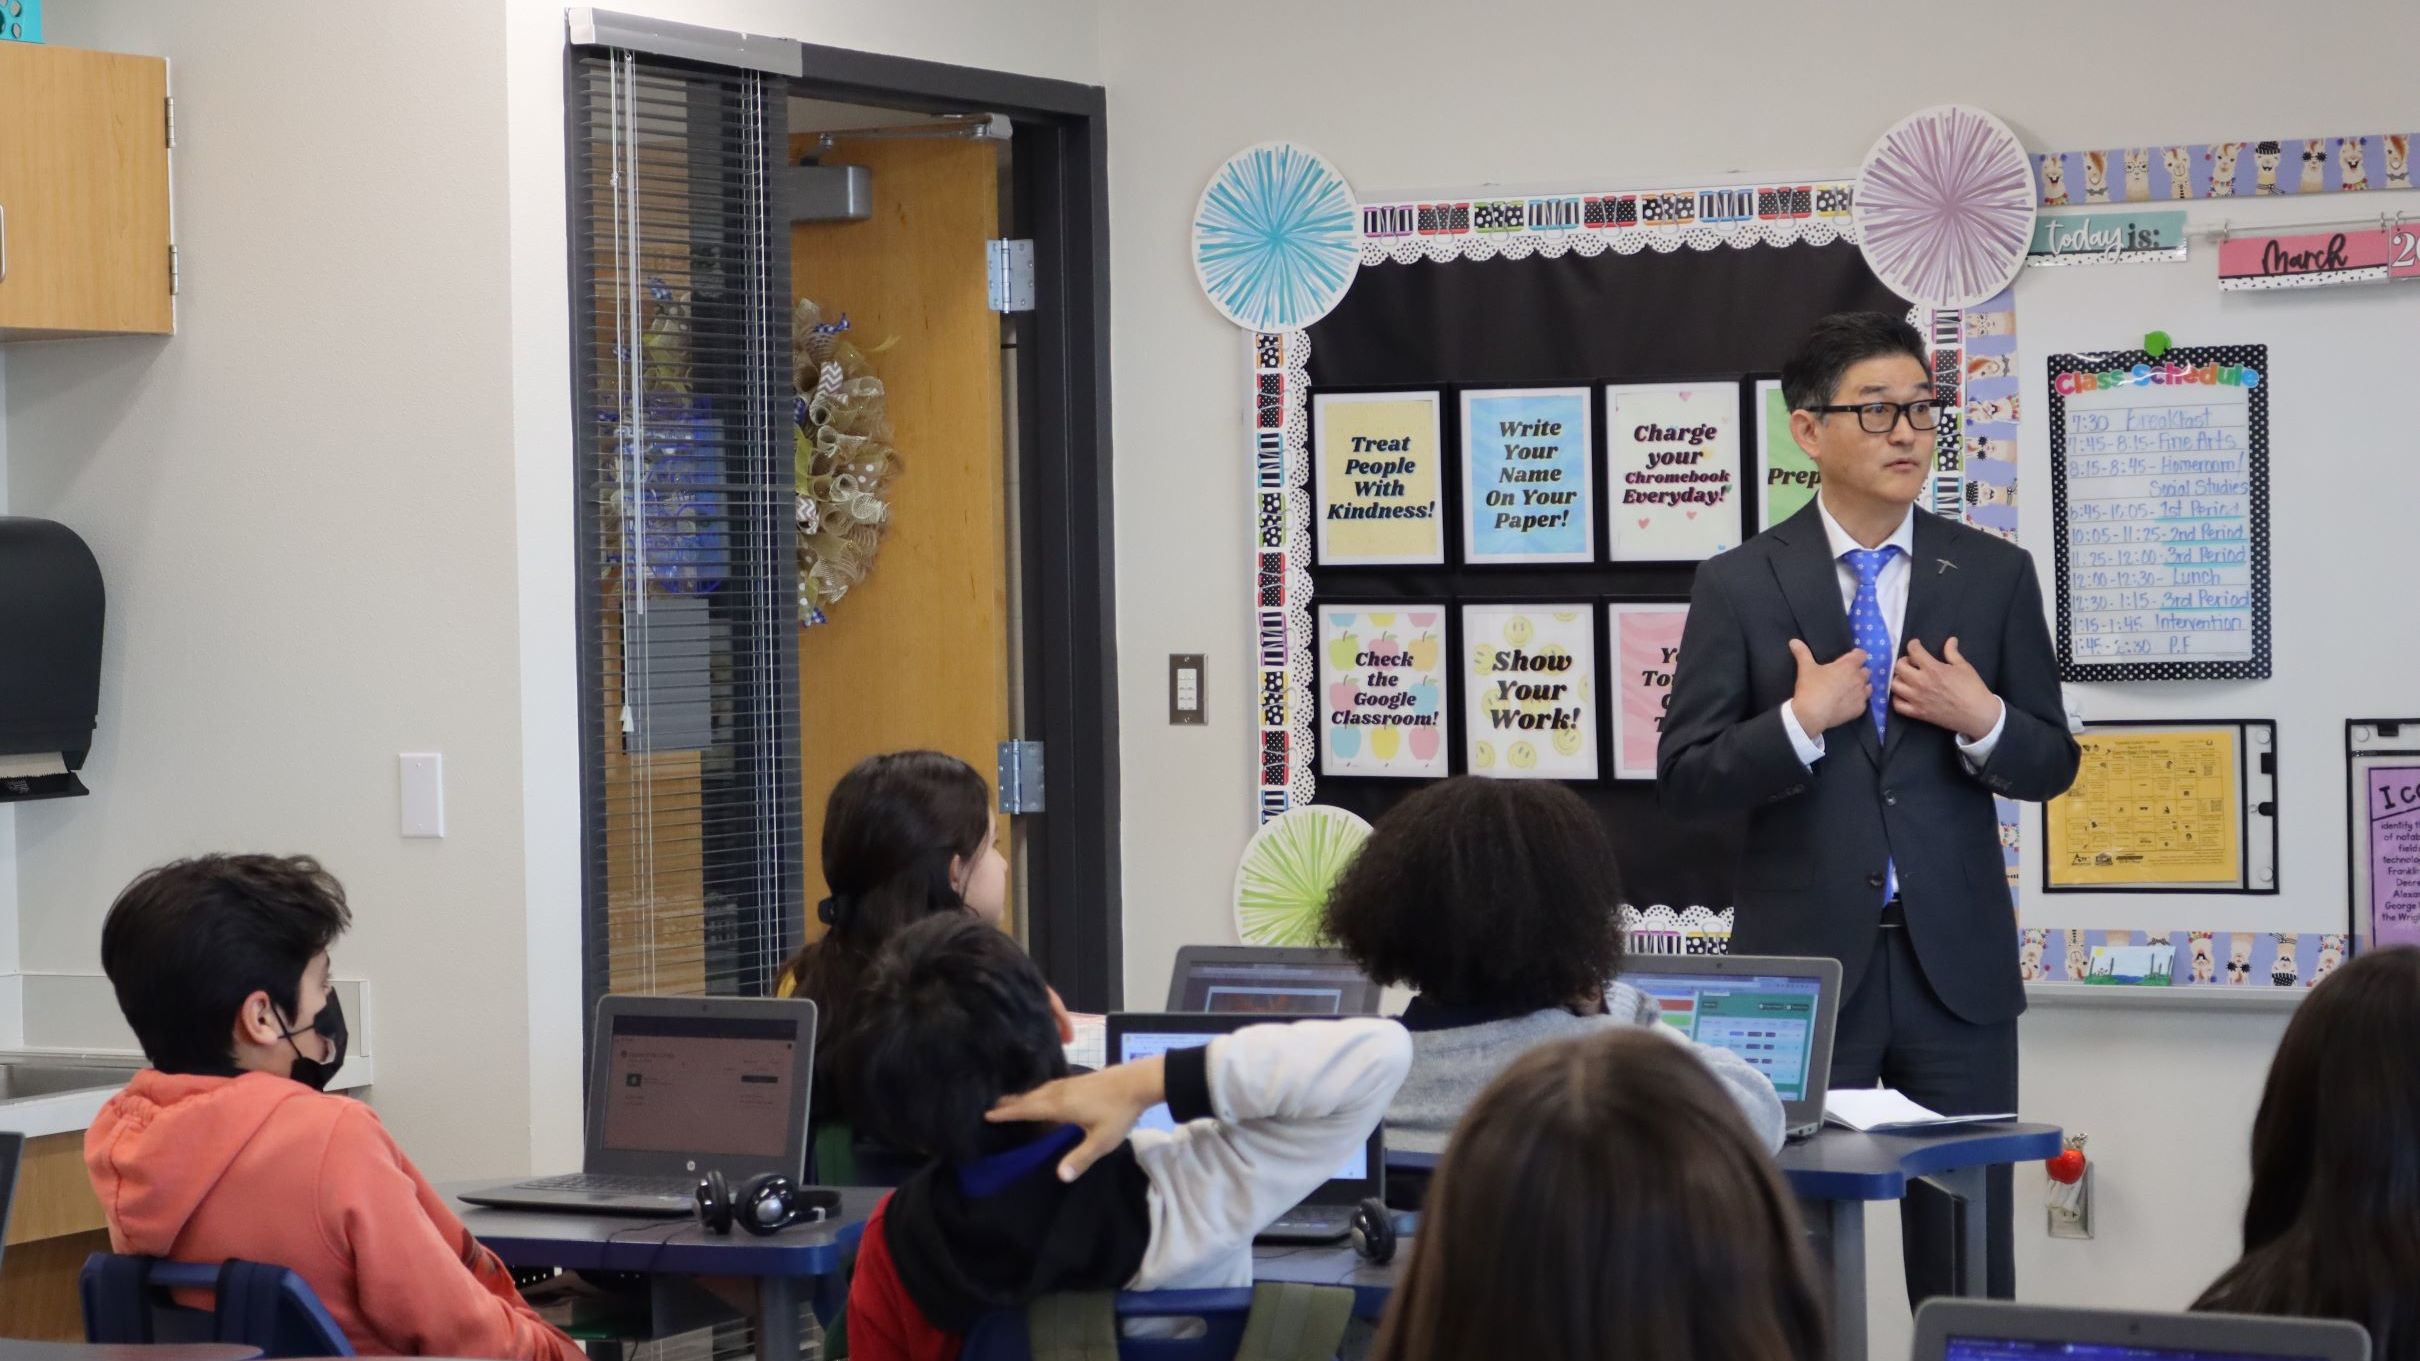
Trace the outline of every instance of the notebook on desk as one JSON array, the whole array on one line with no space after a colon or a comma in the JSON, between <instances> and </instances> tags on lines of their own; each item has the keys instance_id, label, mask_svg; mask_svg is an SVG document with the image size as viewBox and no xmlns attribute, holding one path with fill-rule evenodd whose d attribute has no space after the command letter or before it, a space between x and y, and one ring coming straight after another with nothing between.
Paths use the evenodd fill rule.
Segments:
<instances>
[{"instance_id":1,"label":"notebook on desk","mask_svg":"<svg viewBox=\"0 0 2420 1361\"><path fill-rule=\"evenodd\" d=\"M2351 1322L2209 1314L2162 1314L2059 1308L2000 1301L1938 1298L1926 1302L1916 1313L1913 1361L2367 1361L2371 1346L2366 1331Z\"/></svg>"},{"instance_id":2,"label":"notebook on desk","mask_svg":"<svg viewBox=\"0 0 2420 1361\"><path fill-rule=\"evenodd\" d=\"M699 1181L710 1170L721 1170L734 1185L760 1173L775 1172L803 1180L809 1137L809 1105L817 1013L813 1002L797 999L607 997L599 1002L587 1103L585 1152L582 1172L515 1182L461 1195L466 1203L493 1207L670 1217L691 1214Z\"/></svg>"},{"instance_id":3,"label":"notebook on desk","mask_svg":"<svg viewBox=\"0 0 2420 1361\"><path fill-rule=\"evenodd\" d=\"M1330 1244L1343 1241L1350 1233L1352 1213L1363 1198L1383 1198L1385 1172L1382 1124L1335 1169L1330 1179L1258 1235L1256 1241L1265 1244ZM1107 1050L1112 1063L1130 1062L1176 1049L1205 1045L1216 1037L1270 1018L1246 1014L1158 1013L1112 1013L1107 1019ZM1176 1124L1164 1103L1143 1114L1136 1127L1172 1131ZM1333 1019L1289 1016L1283 1019Z\"/></svg>"},{"instance_id":4,"label":"notebook on desk","mask_svg":"<svg viewBox=\"0 0 2420 1361\"><path fill-rule=\"evenodd\" d=\"M1627 963L1617 979L1656 1000L1664 1021L1695 1042L1728 1050L1765 1074L1783 1102L1785 1132L1793 1140L1813 1136L1823 1124L1842 980L1841 965L1833 959L1728 955L1641 957Z\"/></svg>"}]
</instances>

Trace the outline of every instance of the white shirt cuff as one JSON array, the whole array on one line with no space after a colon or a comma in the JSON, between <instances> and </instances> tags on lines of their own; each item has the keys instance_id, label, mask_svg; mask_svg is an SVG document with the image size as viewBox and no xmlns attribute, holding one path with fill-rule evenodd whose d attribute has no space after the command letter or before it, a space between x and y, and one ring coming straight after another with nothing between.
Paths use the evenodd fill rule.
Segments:
<instances>
[{"instance_id":1,"label":"white shirt cuff","mask_svg":"<svg viewBox=\"0 0 2420 1361\"><path fill-rule=\"evenodd\" d=\"M1972 771L1979 771L1988 761L2003 733L2006 719L2005 701L1999 701L2001 713L1990 731L1983 737L1971 743L1959 737L1956 741L1957 749Z\"/></svg>"},{"instance_id":2,"label":"white shirt cuff","mask_svg":"<svg viewBox=\"0 0 2420 1361\"><path fill-rule=\"evenodd\" d=\"M1822 735L1809 736L1797 718L1790 703L1786 700L1780 708L1781 719L1801 765L1810 767L1827 753ZM1989 740L1996 740L1996 729Z\"/></svg>"}]
</instances>

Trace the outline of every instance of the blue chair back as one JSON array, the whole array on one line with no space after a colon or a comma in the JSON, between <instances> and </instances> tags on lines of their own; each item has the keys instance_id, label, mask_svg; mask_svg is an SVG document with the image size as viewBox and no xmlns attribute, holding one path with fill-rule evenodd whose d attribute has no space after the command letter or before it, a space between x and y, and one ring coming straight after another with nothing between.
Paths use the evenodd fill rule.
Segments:
<instances>
[{"instance_id":1,"label":"blue chair back","mask_svg":"<svg viewBox=\"0 0 2420 1361\"><path fill-rule=\"evenodd\" d=\"M228 1343L258 1347L265 1358L346 1357L356 1355L348 1340L306 1283L287 1268L233 1260L214 1265L172 1262L155 1258L97 1253L87 1260L78 1282L89 1344ZM215 1307L205 1311L176 1304L169 1291L198 1290L211 1294Z\"/></svg>"},{"instance_id":2,"label":"blue chair back","mask_svg":"<svg viewBox=\"0 0 2420 1361\"><path fill-rule=\"evenodd\" d=\"M1119 1361L1232 1361L1243 1336L1254 1293L1249 1288L1123 1292L1115 1298L1114 1313L1120 1324L1143 1319L1200 1319L1206 1330L1203 1336L1184 1338L1120 1338ZM1032 1361L1024 1312L1006 1309L985 1316L968 1332L959 1361Z\"/></svg>"}]
</instances>

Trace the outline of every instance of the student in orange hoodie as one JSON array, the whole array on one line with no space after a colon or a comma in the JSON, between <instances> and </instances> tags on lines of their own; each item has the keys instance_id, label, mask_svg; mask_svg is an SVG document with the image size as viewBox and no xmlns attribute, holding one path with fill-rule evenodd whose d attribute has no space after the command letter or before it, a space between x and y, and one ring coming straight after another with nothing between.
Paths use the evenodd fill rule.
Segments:
<instances>
[{"instance_id":1,"label":"student in orange hoodie","mask_svg":"<svg viewBox=\"0 0 2420 1361\"><path fill-rule=\"evenodd\" d=\"M340 884L307 856L210 855L149 870L119 895L104 924L101 962L151 1065L106 1105L86 1136L85 1158L117 1251L207 1264L239 1259L285 1266L303 1277L360 1354L488 1358L497 1361L585 1361L579 1346L528 1308L500 1259L476 1242L364 1103L323 1092L344 1058L347 1029L330 978L329 947L351 922Z\"/></svg>"}]
</instances>

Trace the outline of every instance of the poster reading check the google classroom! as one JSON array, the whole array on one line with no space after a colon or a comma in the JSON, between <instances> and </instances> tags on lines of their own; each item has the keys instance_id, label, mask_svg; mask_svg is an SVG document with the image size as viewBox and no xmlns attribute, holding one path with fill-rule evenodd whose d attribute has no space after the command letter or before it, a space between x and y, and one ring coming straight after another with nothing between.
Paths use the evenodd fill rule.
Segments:
<instances>
[{"instance_id":1,"label":"poster reading check the google classroom!","mask_svg":"<svg viewBox=\"0 0 2420 1361\"><path fill-rule=\"evenodd\" d=\"M1537 604L1508 603L1464 604L1461 617L1467 770L1485 777L1592 780L1599 776L1598 703L1594 606L1582 602Z\"/></svg>"},{"instance_id":2,"label":"poster reading check the google classroom!","mask_svg":"<svg viewBox=\"0 0 2420 1361\"><path fill-rule=\"evenodd\" d=\"M1742 521L1739 498L1741 456L1737 383L1615 384L1605 393L1610 559L1617 562L1699 562L1738 545Z\"/></svg>"},{"instance_id":3,"label":"poster reading check the google classroom!","mask_svg":"<svg viewBox=\"0 0 2420 1361\"><path fill-rule=\"evenodd\" d=\"M1448 774L1444 604L1440 603L1389 603L1381 606L1322 604L1313 609L1318 622L1320 774L1324 777L1439 778Z\"/></svg>"},{"instance_id":4,"label":"poster reading check the google classroom!","mask_svg":"<svg viewBox=\"0 0 2420 1361\"><path fill-rule=\"evenodd\" d=\"M1445 528L1442 506L1442 395L1434 391L1372 393L1323 393L1313 396L1314 510L1318 562L1324 567L1435 565L1445 562Z\"/></svg>"},{"instance_id":5,"label":"poster reading check the google classroom!","mask_svg":"<svg viewBox=\"0 0 2420 1361\"><path fill-rule=\"evenodd\" d=\"M1584 563L1596 560L1592 488L1591 390L1585 388L1466 390L1462 395L1464 562L1474 565Z\"/></svg>"}]
</instances>

